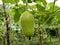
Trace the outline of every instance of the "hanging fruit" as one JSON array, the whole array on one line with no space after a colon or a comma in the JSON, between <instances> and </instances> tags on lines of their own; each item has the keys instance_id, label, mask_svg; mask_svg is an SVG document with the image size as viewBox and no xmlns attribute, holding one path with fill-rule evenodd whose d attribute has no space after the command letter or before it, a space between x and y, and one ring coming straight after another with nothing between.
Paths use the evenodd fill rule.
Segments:
<instances>
[{"instance_id":1,"label":"hanging fruit","mask_svg":"<svg viewBox=\"0 0 60 45\"><path fill-rule=\"evenodd\" d=\"M34 34L34 18L32 14L27 11L26 11L21 15L20 20L23 32L25 35L25 36L30 37Z\"/></svg>"}]
</instances>

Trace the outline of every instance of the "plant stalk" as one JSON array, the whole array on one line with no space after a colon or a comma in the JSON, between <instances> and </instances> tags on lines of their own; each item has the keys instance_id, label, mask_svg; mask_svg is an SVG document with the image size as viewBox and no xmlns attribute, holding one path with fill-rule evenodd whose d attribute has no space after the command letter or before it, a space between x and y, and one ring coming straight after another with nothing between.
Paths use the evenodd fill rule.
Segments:
<instances>
[{"instance_id":1,"label":"plant stalk","mask_svg":"<svg viewBox=\"0 0 60 45\"><path fill-rule=\"evenodd\" d=\"M7 15L5 8L4 2L3 4L4 14L5 20L6 32L5 33L7 41L7 45L10 45L9 34L9 29L10 31L9 24L9 15Z\"/></svg>"}]
</instances>

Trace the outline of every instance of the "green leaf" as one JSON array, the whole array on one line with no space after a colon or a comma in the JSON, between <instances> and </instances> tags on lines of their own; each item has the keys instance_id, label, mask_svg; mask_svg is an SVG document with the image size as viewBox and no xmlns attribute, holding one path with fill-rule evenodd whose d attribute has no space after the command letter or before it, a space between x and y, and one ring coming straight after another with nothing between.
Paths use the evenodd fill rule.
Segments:
<instances>
[{"instance_id":1,"label":"green leaf","mask_svg":"<svg viewBox=\"0 0 60 45\"><path fill-rule=\"evenodd\" d=\"M42 6L38 4L36 5L38 10L43 12L44 10L45 12L45 7Z\"/></svg>"},{"instance_id":2,"label":"green leaf","mask_svg":"<svg viewBox=\"0 0 60 45\"><path fill-rule=\"evenodd\" d=\"M53 2L52 2L47 5L51 8L48 10L52 11L53 9Z\"/></svg>"},{"instance_id":3,"label":"green leaf","mask_svg":"<svg viewBox=\"0 0 60 45\"><path fill-rule=\"evenodd\" d=\"M46 7L47 2L45 1L47 0L41 0L44 6Z\"/></svg>"},{"instance_id":4,"label":"green leaf","mask_svg":"<svg viewBox=\"0 0 60 45\"><path fill-rule=\"evenodd\" d=\"M60 12L59 12L55 14L56 16L56 18L59 22L60 20Z\"/></svg>"},{"instance_id":5,"label":"green leaf","mask_svg":"<svg viewBox=\"0 0 60 45\"><path fill-rule=\"evenodd\" d=\"M14 22L18 22L21 14L19 13L19 9L15 9L14 21Z\"/></svg>"},{"instance_id":6,"label":"green leaf","mask_svg":"<svg viewBox=\"0 0 60 45\"><path fill-rule=\"evenodd\" d=\"M18 22L20 18L20 16L24 11L24 6L20 5L16 6L13 7L15 8L13 8L15 12L14 18L14 22Z\"/></svg>"},{"instance_id":7,"label":"green leaf","mask_svg":"<svg viewBox=\"0 0 60 45\"><path fill-rule=\"evenodd\" d=\"M9 3L14 4L19 2L19 0L2 0L3 3Z\"/></svg>"},{"instance_id":8,"label":"green leaf","mask_svg":"<svg viewBox=\"0 0 60 45\"><path fill-rule=\"evenodd\" d=\"M32 3L34 1L32 0L27 0L29 2L27 3ZM25 4L26 2L26 0L22 0Z\"/></svg>"},{"instance_id":9,"label":"green leaf","mask_svg":"<svg viewBox=\"0 0 60 45\"><path fill-rule=\"evenodd\" d=\"M55 15L52 21L52 24L56 24L60 23L60 12L55 12L55 14L53 15Z\"/></svg>"},{"instance_id":10,"label":"green leaf","mask_svg":"<svg viewBox=\"0 0 60 45\"><path fill-rule=\"evenodd\" d=\"M15 0L16 3L20 2L18 1L20 0Z\"/></svg>"},{"instance_id":11,"label":"green leaf","mask_svg":"<svg viewBox=\"0 0 60 45\"><path fill-rule=\"evenodd\" d=\"M28 0L28 3L32 3L34 1L32 0Z\"/></svg>"},{"instance_id":12,"label":"green leaf","mask_svg":"<svg viewBox=\"0 0 60 45\"><path fill-rule=\"evenodd\" d=\"M18 5L19 9L19 12L22 13L25 11L25 6L21 4Z\"/></svg>"},{"instance_id":13,"label":"green leaf","mask_svg":"<svg viewBox=\"0 0 60 45\"><path fill-rule=\"evenodd\" d=\"M35 5L28 6L32 9L36 9L38 7L36 5Z\"/></svg>"},{"instance_id":14,"label":"green leaf","mask_svg":"<svg viewBox=\"0 0 60 45\"><path fill-rule=\"evenodd\" d=\"M3 3L9 3L10 0L9 1L7 0L2 0Z\"/></svg>"},{"instance_id":15,"label":"green leaf","mask_svg":"<svg viewBox=\"0 0 60 45\"><path fill-rule=\"evenodd\" d=\"M52 2L48 4L49 9L50 7L49 11L53 11L53 2ZM58 6L54 6L54 11L58 9L59 7Z\"/></svg>"},{"instance_id":16,"label":"green leaf","mask_svg":"<svg viewBox=\"0 0 60 45\"><path fill-rule=\"evenodd\" d=\"M41 0L35 0L33 1L39 4L41 3Z\"/></svg>"},{"instance_id":17,"label":"green leaf","mask_svg":"<svg viewBox=\"0 0 60 45\"><path fill-rule=\"evenodd\" d=\"M45 1L47 0L35 0L33 1L39 4L41 4L41 1L46 8L46 6L47 2Z\"/></svg>"},{"instance_id":18,"label":"green leaf","mask_svg":"<svg viewBox=\"0 0 60 45\"><path fill-rule=\"evenodd\" d=\"M16 13L15 12L14 18L14 22L18 22L20 18L20 14Z\"/></svg>"}]
</instances>

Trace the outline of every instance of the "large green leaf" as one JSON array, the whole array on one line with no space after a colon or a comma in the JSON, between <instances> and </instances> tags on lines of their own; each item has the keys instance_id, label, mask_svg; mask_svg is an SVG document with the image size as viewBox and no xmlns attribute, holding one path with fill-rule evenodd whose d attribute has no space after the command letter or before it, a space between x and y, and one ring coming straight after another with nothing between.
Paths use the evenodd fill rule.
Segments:
<instances>
[{"instance_id":1,"label":"large green leaf","mask_svg":"<svg viewBox=\"0 0 60 45\"><path fill-rule=\"evenodd\" d=\"M20 14L16 13L15 12L14 18L14 22L18 22L20 18Z\"/></svg>"},{"instance_id":2,"label":"large green leaf","mask_svg":"<svg viewBox=\"0 0 60 45\"><path fill-rule=\"evenodd\" d=\"M24 5L23 7L20 3L20 5L14 7L13 9L15 10L14 21L14 22L18 22L20 18L20 16L24 11Z\"/></svg>"},{"instance_id":3,"label":"large green leaf","mask_svg":"<svg viewBox=\"0 0 60 45\"><path fill-rule=\"evenodd\" d=\"M18 22L20 18L21 13L20 15L19 10L19 8L15 9L14 21L14 22Z\"/></svg>"}]
</instances>

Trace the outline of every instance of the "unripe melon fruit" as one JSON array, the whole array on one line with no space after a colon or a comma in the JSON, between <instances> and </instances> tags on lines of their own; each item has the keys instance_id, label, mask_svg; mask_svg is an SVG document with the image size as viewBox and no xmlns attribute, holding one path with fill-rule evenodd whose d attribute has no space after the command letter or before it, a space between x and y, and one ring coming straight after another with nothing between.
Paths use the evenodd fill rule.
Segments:
<instances>
[{"instance_id":1,"label":"unripe melon fruit","mask_svg":"<svg viewBox=\"0 0 60 45\"><path fill-rule=\"evenodd\" d=\"M23 32L25 35L25 36L29 37L33 35L34 33L34 18L32 14L27 11L26 11L21 15L20 20Z\"/></svg>"}]
</instances>

